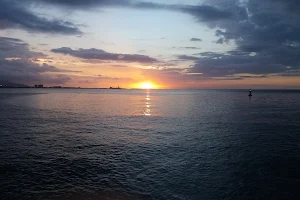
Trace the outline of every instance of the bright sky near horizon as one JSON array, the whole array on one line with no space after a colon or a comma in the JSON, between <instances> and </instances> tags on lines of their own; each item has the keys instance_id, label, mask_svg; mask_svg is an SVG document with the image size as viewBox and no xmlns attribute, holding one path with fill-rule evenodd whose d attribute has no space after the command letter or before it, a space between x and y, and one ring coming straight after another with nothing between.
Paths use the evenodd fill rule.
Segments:
<instances>
[{"instance_id":1,"label":"bright sky near horizon","mask_svg":"<svg viewBox=\"0 0 300 200\"><path fill-rule=\"evenodd\" d=\"M73 0L0 0L0 82L11 82L32 85L37 84L82 87L105 87L142 88L167 88L171 89L208 88L300 88L300 24L300 3L295 0L190 0L183 1L175 0Z\"/></svg>"}]
</instances>

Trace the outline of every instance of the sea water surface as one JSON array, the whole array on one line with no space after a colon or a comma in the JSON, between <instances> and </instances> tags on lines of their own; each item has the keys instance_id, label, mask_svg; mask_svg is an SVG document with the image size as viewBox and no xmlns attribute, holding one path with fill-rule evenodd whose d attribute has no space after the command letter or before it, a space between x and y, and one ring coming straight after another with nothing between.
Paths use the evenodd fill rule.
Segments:
<instances>
[{"instance_id":1,"label":"sea water surface","mask_svg":"<svg viewBox=\"0 0 300 200\"><path fill-rule=\"evenodd\" d=\"M247 90L120 90L64 89L0 89L0 199L52 200L121 199L201 200L224 199L300 199L300 91L253 91L253 97L249 99Z\"/></svg>"}]
</instances>

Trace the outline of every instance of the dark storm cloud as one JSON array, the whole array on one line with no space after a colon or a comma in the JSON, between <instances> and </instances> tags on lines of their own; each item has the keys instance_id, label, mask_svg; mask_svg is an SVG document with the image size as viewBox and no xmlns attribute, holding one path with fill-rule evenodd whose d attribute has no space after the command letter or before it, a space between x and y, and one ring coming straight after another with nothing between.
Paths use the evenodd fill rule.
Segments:
<instances>
[{"instance_id":1,"label":"dark storm cloud","mask_svg":"<svg viewBox=\"0 0 300 200\"><path fill-rule=\"evenodd\" d=\"M47 56L42 53L36 52L29 50L28 44L23 41L19 39L3 37L0 37L0 81L6 81L19 83L32 84L35 82L51 84L61 84L66 82L70 80L70 77L63 75L50 75L44 73L51 72L59 73L72 72L79 72L75 71L61 69L45 64L40 65L33 62L34 61L38 61L38 58L46 58Z\"/></svg>"},{"instance_id":2,"label":"dark storm cloud","mask_svg":"<svg viewBox=\"0 0 300 200\"><path fill-rule=\"evenodd\" d=\"M81 31L72 23L67 21L59 20L54 20L56 19L51 20L41 17L33 13L27 9L26 5L23 5L24 1L12 0L0 0L0 29L4 29L13 28L23 29L34 32L51 33L65 34L69 35L74 34L81 34Z\"/></svg>"},{"instance_id":3,"label":"dark storm cloud","mask_svg":"<svg viewBox=\"0 0 300 200\"><path fill-rule=\"evenodd\" d=\"M290 73L300 69L300 27L299 23L300 19L300 2L292 0L248 0L245 4L241 5L240 1L230 0L223 1L217 0L213 0L209 2L217 7L221 7L234 13L234 17L207 24L219 28L216 32L216 36L219 37L217 43L223 44L231 42L235 43L237 47L230 51L222 53L206 52L195 54L201 56L197 61L195 57L187 56L181 58L189 59L195 61L195 65L191 68L191 72L203 73L206 77L221 77L244 73L253 74L261 74L264 76L275 74L278 76L295 76L299 73ZM299 12L294 12L297 7Z\"/></svg>"},{"instance_id":4,"label":"dark storm cloud","mask_svg":"<svg viewBox=\"0 0 300 200\"><path fill-rule=\"evenodd\" d=\"M249 73L250 74L265 74L280 73L286 71L288 68L277 63L271 60L273 58L267 58L260 56L252 56L248 55L244 56L238 55L224 55L221 57L206 57L200 58L194 66L191 72L195 73L195 72L199 73L200 72L204 74L204 76L213 77L219 77L237 74Z\"/></svg>"},{"instance_id":5,"label":"dark storm cloud","mask_svg":"<svg viewBox=\"0 0 300 200\"><path fill-rule=\"evenodd\" d=\"M148 63L152 63L157 62L159 61L155 59L148 56L136 54L123 54L109 53L102 50L93 48L91 49L84 49L74 50L70 48L66 47L62 47L62 48L53 49L50 51L57 53L67 54L72 56L81 58L85 59L98 60L104 61L106 60L123 62L127 62Z\"/></svg>"}]
</instances>

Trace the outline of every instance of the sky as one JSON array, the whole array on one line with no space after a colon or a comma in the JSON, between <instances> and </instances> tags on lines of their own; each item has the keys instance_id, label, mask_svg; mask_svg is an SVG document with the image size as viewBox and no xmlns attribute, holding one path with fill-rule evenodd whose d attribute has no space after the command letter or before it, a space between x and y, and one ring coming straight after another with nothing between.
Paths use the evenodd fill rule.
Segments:
<instances>
[{"instance_id":1,"label":"sky","mask_svg":"<svg viewBox=\"0 0 300 200\"><path fill-rule=\"evenodd\" d=\"M125 88L134 88L151 87L161 89L241 89L245 88L262 89L300 89L300 4L299 0L159 0L21 0L0 0L0 82L9 82L35 85L94 88L120 87Z\"/></svg>"}]
</instances>

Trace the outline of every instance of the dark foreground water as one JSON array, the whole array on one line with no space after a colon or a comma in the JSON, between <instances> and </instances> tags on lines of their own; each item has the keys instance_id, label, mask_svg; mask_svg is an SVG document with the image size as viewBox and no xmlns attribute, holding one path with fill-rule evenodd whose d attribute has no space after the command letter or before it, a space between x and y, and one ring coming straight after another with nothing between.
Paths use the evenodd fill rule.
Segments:
<instances>
[{"instance_id":1,"label":"dark foreground water","mask_svg":"<svg viewBox=\"0 0 300 200\"><path fill-rule=\"evenodd\" d=\"M247 91L179 91L88 90L46 89L0 89L0 199L31 199L67 200L106 199L192 199L198 200L227 199L300 199L300 91L254 91L252 99L248 98Z\"/></svg>"}]
</instances>

